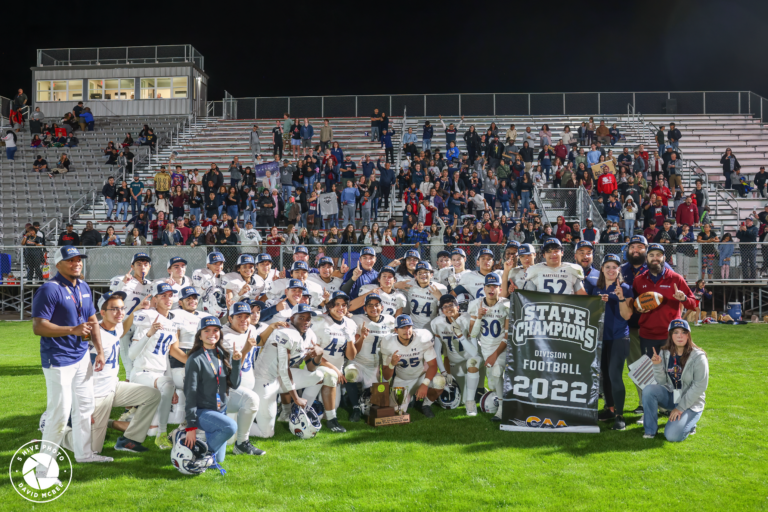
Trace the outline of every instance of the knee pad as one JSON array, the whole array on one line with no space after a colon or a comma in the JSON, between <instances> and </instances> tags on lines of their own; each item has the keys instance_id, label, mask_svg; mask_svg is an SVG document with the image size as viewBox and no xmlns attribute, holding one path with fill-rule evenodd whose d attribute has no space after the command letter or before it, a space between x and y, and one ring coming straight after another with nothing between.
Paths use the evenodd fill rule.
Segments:
<instances>
[{"instance_id":1,"label":"knee pad","mask_svg":"<svg viewBox=\"0 0 768 512\"><path fill-rule=\"evenodd\" d=\"M338 383L338 375L332 370L326 367L319 367L318 369L323 375L323 380L322 382L324 386L331 387L335 388Z\"/></svg>"},{"instance_id":2,"label":"knee pad","mask_svg":"<svg viewBox=\"0 0 768 512\"><path fill-rule=\"evenodd\" d=\"M359 375L359 371L354 364L350 363L345 366L344 371L344 375L346 380L353 383L358 381Z\"/></svg>"},{"instance_id":3,"label":"knee pad","mask_svg":"<svg viewBox=\"0 0 768 512\"><path fill-rule=\"evenodd\" d=\"M440 389L440 390L444 389L447 383L445 377L438 373L433 378L428 387L435 389Z\"/></svg>"},{"instance_id":4,"label":"knee pad","mask_svg":"<svg viewBox=\"0 0 768 512\"><path fill-rule=\"evenodd\" d=\"M467 364L468 370L474 369L478 371L479 371L482 360L479 358L473 357L468 360Z\"/></svg>"}]
</instances>

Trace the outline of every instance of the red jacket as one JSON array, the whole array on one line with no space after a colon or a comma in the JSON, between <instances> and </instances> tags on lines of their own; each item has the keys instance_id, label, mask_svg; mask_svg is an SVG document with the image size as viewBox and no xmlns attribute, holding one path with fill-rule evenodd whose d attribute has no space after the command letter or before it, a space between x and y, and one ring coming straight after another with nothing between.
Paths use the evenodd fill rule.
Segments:
<instances>
[{"instance_id":1,"label":"red jacket","mask_svg":"<svg viewBox=\"0 0 768 512\"><path fill-rule=\"evenodd\" d=\"M598 192L604 194L610 194L617 189L617 184L615 176L611 173L605 173L598 178Z\"/></svg>"},{"instance_id":2,"label":"red jacket","mask_svg":"<svg viewBox=\"0 0 768 512\"><path fill-rule=\"evenodd\" d=\"M671 199L673 197L671 192L669 188L664 186L665 187L659 187L657 186L652 189L652 193L661 199L663 205L668 207L668 199Z\"/></svg>"},{"instance_id":3,"label":"red jacket","mask_svg":"<svg viewBox=\"0 0 768 512\"><path fill-rule=\"evenodd\" d=\"M689 206L684 203L678 207L676 214L676 220L679 227L686 224L690 226L698 222L699 218L699 212L697 206L693 203Z\"/></svg>"},{"instance_id":4,"label":"red jacket","mask_svg":"<svg viewBox=\"0 0 768 512\"><path fill-rule=\"evenodd\" d=\"M556 233L556 238L558 238L561 242L565 240L565 238L566 234L571 233L571 229L564 222L562 225L558 224L557 226Z\"/></svg>"},{"instance_id":5,"label":"red jacket","mask_svg":"<svg viewBox=\"0 0 768 512\"><path fill-rule=\"evenodd\" d=\"M646 292L653 291L665 296L662 304L656 309L649 313L641 314L639 321L639 337L654 340L667 339L669 325L672 320L681 318L682 307L692 310L696 309L698 302L682 276L673 271L665 268L662 276L655 285L650 278L650 269L635 277L633 284L633 290L636 297ZM674 298L675 287L686 295L686 300L681 302Z\"/></svg>"}]
</instances>

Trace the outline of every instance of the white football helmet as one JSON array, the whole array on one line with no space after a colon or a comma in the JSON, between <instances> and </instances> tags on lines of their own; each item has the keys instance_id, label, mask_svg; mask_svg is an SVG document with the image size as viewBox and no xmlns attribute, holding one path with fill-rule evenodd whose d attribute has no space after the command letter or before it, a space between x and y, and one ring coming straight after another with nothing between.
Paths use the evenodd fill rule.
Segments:
<instances>
[{"instance_id":1,"label":"white football helmet","mask_svg":"<svg viewBox=\"0 0 768 512\"><path fill-rule=\"evenodd\" d=\"M317 433L321 428L321 423L318 416L312 407L308 407L303 409L294 403L291 407L291 411L289 419L289 429L293 434L302 439L309 439L315 437Z\"/></svg>"},{"instance_id":2,"label":"white football helmet","mask_svg":"<svg viewBox=\"0 0 768 512\"><path fill-rule=\"evenodd\" d=\"M354 363L347 363L344 369L344 375L346 380L351 383L358 382L359 372Z\"/></svg>"},{"instance_id":3,"label":"white football helmet","mask_svg":"<svg viewBox=\"0 0 768 512\"><path fill-rule=\"evenodd\" d=\"M204 294L202 302L204 311L217 318L221 319L227 314L226 293L223 287L219 286L211 286Z\"/></svg>"},{"instance_id":4,"label":"white football helmet","mask_svg":"<svg viewBox=\"0 0 768 512\"><path fill-rule=\"evenodd\" d=\"M359 405L362 415L367 416L369 415L371 408L371 392L369 387L368 389L364 390L359 400Z\"/></svg>"},{"instance_id":5,"label":"white football helmet","mask_svg":"<svg viewBox=\"0 0 768 512\"><path fill-rule=\"evenodd\" d=\"M45 427L46 418L47 414L47 410L43 412L39 421L39 428L40 432L43 432Z\"/></svg>"},{"instance_id":6,"label":"white football helmet","mask_svg":"<svg viewBox=\"0 0 768 512\"><path fill-rule=\"evenodd\" d=\"M446 386L443 392L438 399L439 405L445 409L455 409L460 405L461 401L461 394L458 385L455 383L451 383Z\"/></svg>"},{"instance_id":7,"label":"white football helmet","mask_svg":"<svg viewBox=\"0 0 768 512\"><path fill-rule=\"evenodd\" d=\"M497 396L494 392L490 391L484 394L480 400L480 403L479 403L481 411L491 414L495 414L497 412L499 405L499 400Z\"/></svg>"},{"instance_id":8,"label":"white football helmet","mask_svg":"<svg viewBox=\"0 0 768 512\"><path fill-rule=\"evenodd\" d=\"M191 449L185 445L186 434L186 430L178 430L175 435L174 444L171 453L171 462L182 474L189 475L194 475L203 473L216 462L214 456L210 451L207 444L199 439L196 439L195 446Z\"/></svg>"}]
</instances>

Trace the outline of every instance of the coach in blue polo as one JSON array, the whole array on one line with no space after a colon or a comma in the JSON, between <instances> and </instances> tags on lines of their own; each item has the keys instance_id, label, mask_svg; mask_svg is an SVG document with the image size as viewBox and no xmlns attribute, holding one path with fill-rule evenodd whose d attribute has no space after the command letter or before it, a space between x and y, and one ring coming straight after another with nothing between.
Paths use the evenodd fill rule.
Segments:
<instances>
[{"instance_id":1,"label":"coach in blue polo","mask_svg":"<svg viewBox=\"0 0 768 512\"><path fill-rule=\"evenodd\" d=\"M56 255L56 268L58 272L53 279L43 284L32 299L33 334L41 336L40 343L41 360L46 383L47 395L46 421L42 440L61 445L67 423L71 414L74 451L77 462L110 462L112 458L93 453L91 445L91 417L94 411L94 400L92 380L93 371L101 371L104 365L104 357L91 289L82 279L83 260L87 257L72 246L62 246ZM97 353L92 366L90 357L88 336Z\"/></svg>"},{"instance_id":2,"label":"coach in blue polo","mask_svg":"<svg viewBox=\"0 0 768 512\"><path fill-rule=\"evenodd\" d=\"M377 282L379 273L374 269L377 259L377 254L373 247L364 247L361 252L358 261L358 265L353 269L348 271L343 278L343 283L340 289L349 295L350 300L358 297L360 288L365 285ZM354 314L358 314L364 312L362 307L352 312Z\"/></svg>"}]
</instances>

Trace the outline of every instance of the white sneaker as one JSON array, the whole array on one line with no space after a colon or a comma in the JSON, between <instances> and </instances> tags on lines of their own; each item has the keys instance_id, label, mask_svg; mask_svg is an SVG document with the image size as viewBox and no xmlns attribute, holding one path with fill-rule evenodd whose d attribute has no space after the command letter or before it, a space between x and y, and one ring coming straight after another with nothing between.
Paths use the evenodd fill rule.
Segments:
<instances>
[{"instance_id":1,"label":"white sneaker","mask_svg":"<svg viewBox=\"0 0 768 512\"><path fill-rule=\"evenodd\" d=\"M472 401L466 401L465 404L466 410L466 414L469 416L476 416L477 414L477 408L476 403L473 399Z\"/></svg>"},{"instance_id":2,"label":"white sneaker","mask_svg":"<svg viewBox=\"0 0 768 512\"><path fill-rule=\"evenodd\" d=\"M112 462L113 458L111 457L103 456L94 452L91 456L83 459L75 459L79 463L84 463L105 462Z\"/></svg>"},{"instance_id":3,"label":"white sneaker","mask_svg":"<svg viewBox=\"0 0 768 512\"><path fill-rule=\"evenodd\" d=\"M651 439L655 438L655 435L649 434L644 434L643 437L645 439Z\"/></svg>"},{"instance_id":4,"label":"white sneaker","mask_svg":"<svg viewBox=\"0 0 768 512\"><path fill-rule=\"evenodd\" d=\"M643 425L643 421L644 416L642 414L639 419L636 422L637 425Z\"/></svg>"},{"instance_id":5,"label":"white sneaker","mask_svg":"<svg viewBox=\"0 0 768 512\"><path fill-rule=\"evenodd\" d=\"M154 427L150 427L147 432L147 437L152 437L157 436L158 432L158 427L156 426Z\"/></svg>"},{"instance_id":6,"label":"white sneaker","mask_svg":"<svg viewBox=\"0 0 768 512\"><path fill-rule=\"evenodd\" d=\"M288 408L289 407L283 407L277 421L286 422L288 422L290 418L290 412Z\"/></svg>"}]
</instances>

